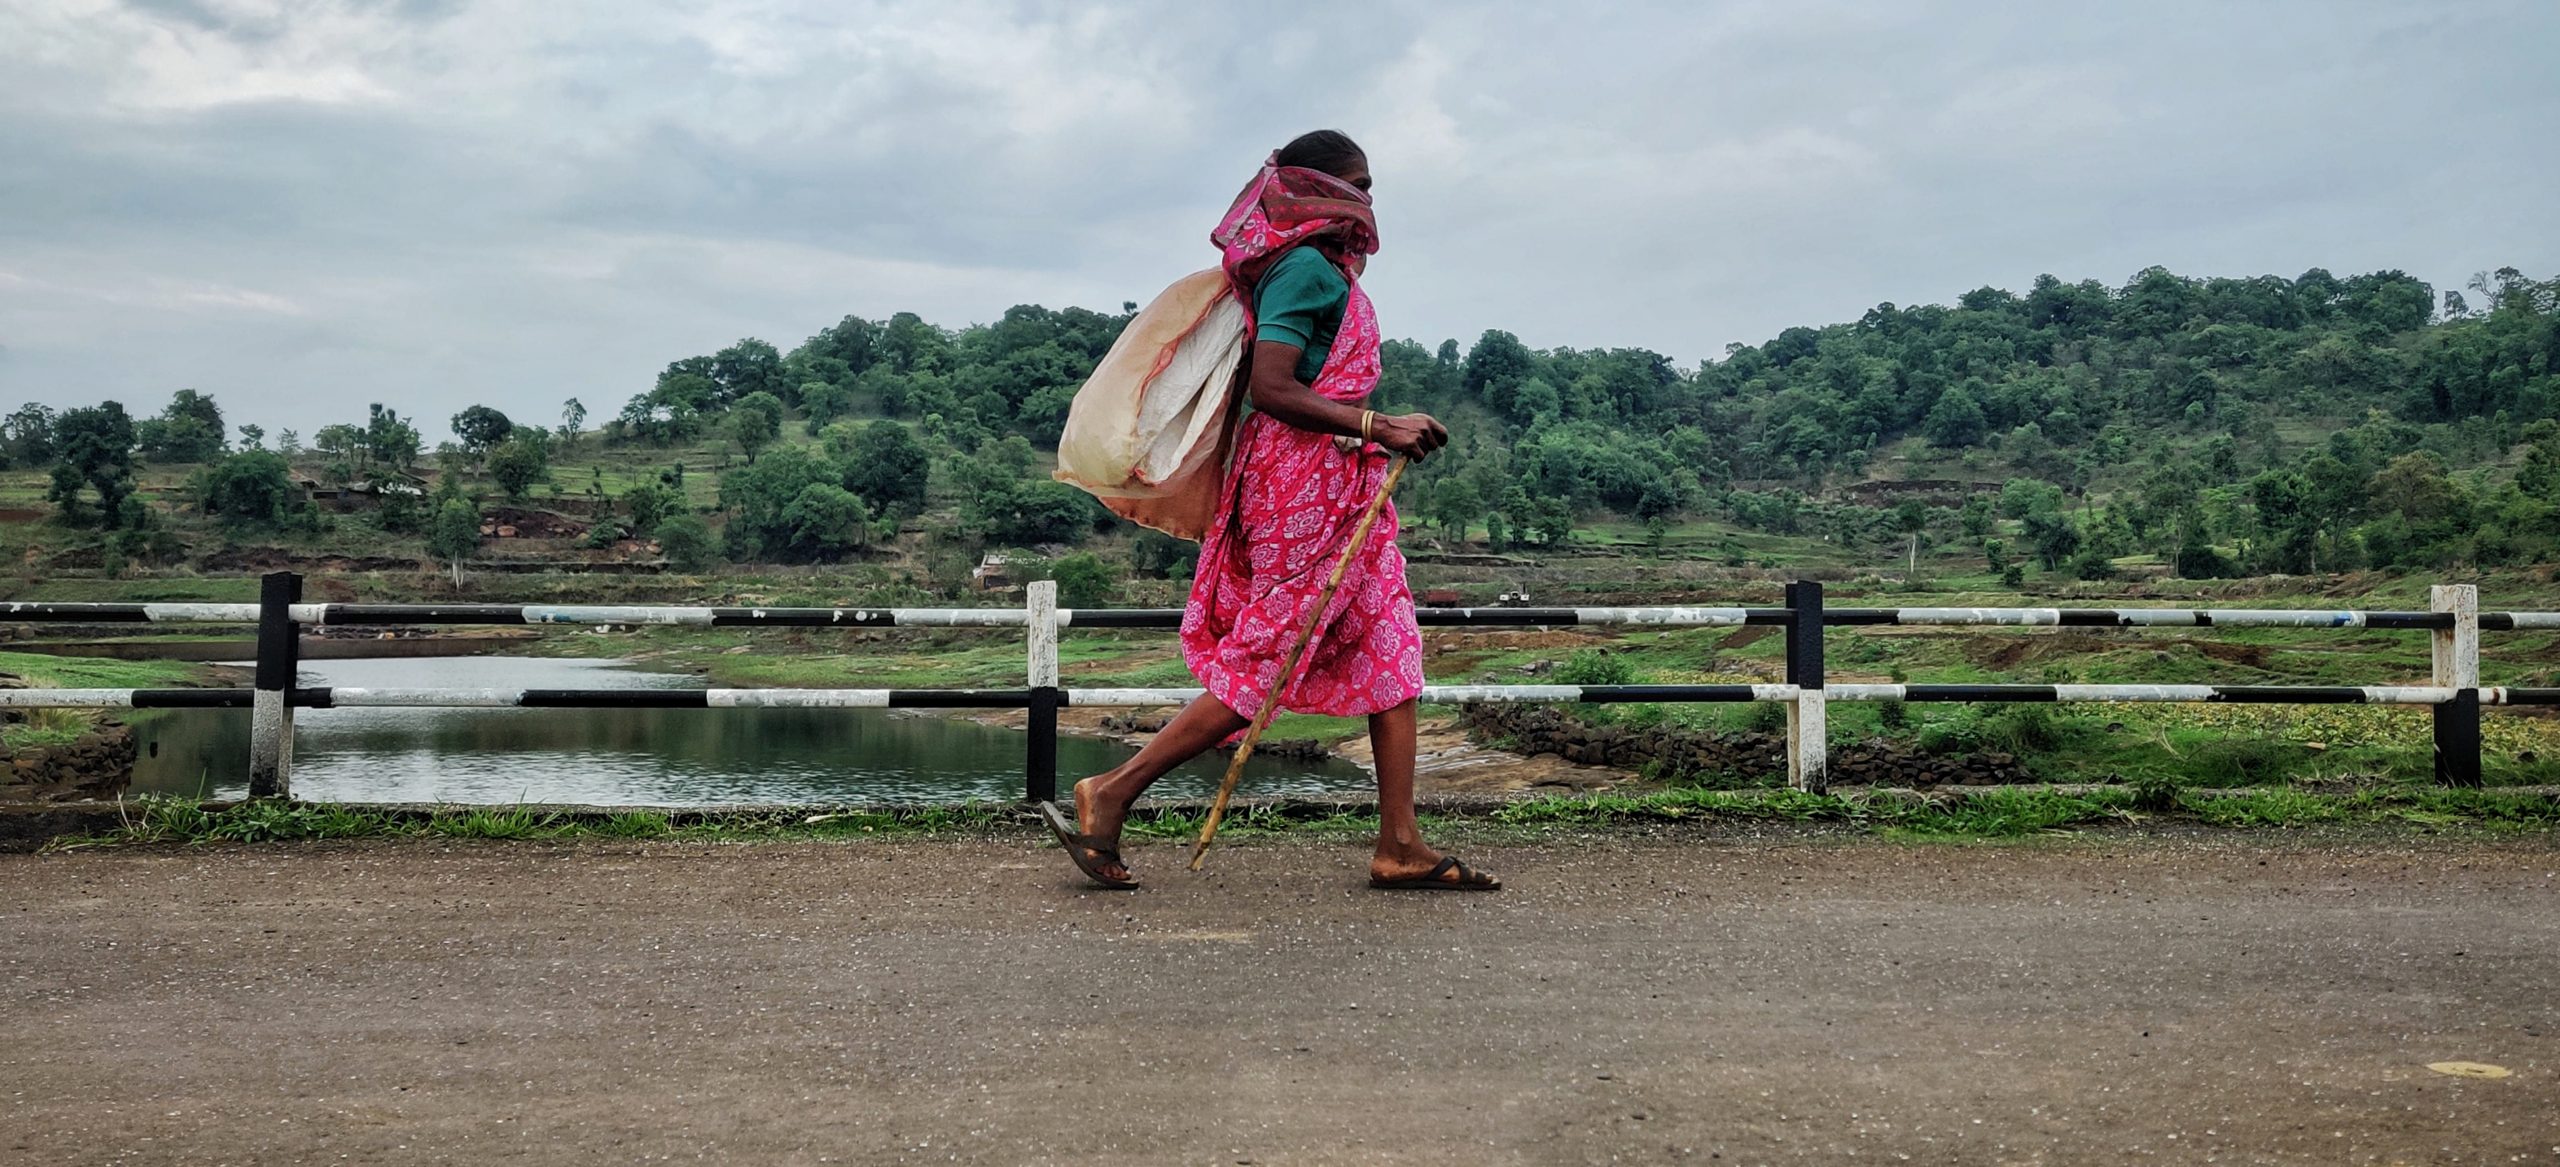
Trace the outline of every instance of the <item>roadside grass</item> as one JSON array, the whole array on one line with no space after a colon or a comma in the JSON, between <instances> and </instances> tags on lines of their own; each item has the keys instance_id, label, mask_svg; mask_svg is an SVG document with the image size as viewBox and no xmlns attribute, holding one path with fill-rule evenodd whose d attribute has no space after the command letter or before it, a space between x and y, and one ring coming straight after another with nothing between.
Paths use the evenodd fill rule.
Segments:
<instances>
[{"instance_id":1,"label":"roadside grass","mask_svg":"<svg viewBox=\"0 0 2560 1167\"><path fill-rule=\"evenodd\" d=\"M1505 804L1479 812L1425 816L1433 831L1479 834L1487 829L1526 840L1575 831L1685 824L1761 822L1821 826L1912 841L1998 840L2158 824L2261 830L2329 826L2515 832L2560 829L2560 798L2541 790L2372 787L2339 794L2288 788L2201 790L2149 783L2084 791L2049 788L1993 788L1937 794L1683 788L1647 793L1548 797ZM880 809L582 811L547 807L392 808L269 800L218 805L166 797L121 803L117 827L98 834L56 838L45 849L65 851L117 846L406 838L521 841L600 839L735 842L947 835L1018 835L1035 829L1023 808L1003 803ZM1375 833L1377 817L1365 809L1327 804L1265 803L1237 808L1222 825L1221 837L1237 839L1282 835L1354 838ZM1179 840L1196 836L1206 811L1189 806L1142 809L1126 825L1132 839Z\"/></svg>"},{"instance_id":2,"label":"roadside grass","mask_svg":"<svg viewBox=\"0 0 2560 1167\"><path fill-rule=\"evenodd\" d=\"M96 721L96 710L44 708L24 710L24 719L0 726L0 749L11 750L52 748L71 744L89 731Z\"/></svg>"}]
</instances>

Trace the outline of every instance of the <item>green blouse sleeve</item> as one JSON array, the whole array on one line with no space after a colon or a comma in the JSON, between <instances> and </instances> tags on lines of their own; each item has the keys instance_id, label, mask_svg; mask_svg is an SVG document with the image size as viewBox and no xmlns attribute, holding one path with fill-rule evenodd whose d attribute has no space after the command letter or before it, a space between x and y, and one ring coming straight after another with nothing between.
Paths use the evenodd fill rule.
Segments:
<instances>
[{"instance_id":1,"label":"green blouse sleeve","mask_svg":"<svg viewBox=\"0 0 2560 1167\"><path fill-rule=\"evenodd\" d=\"M1327 349L1347 302L1348 283L1332 263L1312 247L1298 247L1269 267L1256 291L1255 315L1257 339L1290 344L1303 349L1315 349L1317 338L1323 338Z\"/></svg>"}]
</instances>

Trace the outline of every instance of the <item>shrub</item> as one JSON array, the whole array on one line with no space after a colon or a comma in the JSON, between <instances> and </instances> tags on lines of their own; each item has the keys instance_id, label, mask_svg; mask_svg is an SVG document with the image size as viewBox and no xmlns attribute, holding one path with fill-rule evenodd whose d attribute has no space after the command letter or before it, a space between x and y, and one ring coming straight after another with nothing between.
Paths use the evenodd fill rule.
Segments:
<instances>
[{"instance_id":1,"label":"shrub","mask_svg":"<svg viewBox=\"0 0 2560 1167\"><path fill-rule=\"evenodd\" d=\"M655 537L670 564L683 571L696 573L716 563L716 541L708 525L697 515L685 513L676 515L661 522L655 532Z\"/></svg>"},{"instance_id":2,"label":"shrub","mask_svg":"<svg viewBox=\"0 0 2560 1167\"><path fill-rule=\"evenodd\" d=\"M1068 608L1090 608L1106 606L1116 599L1119 585L1116 573L1097 556L1089 552L1078 552L1060 558L1048 567L1047 575L1058 584L1058 604Z\"/></svg>"},{"instance_id":3,"label":"shrub","mask_svg":"<svg viewBox=\"0 0 2560 1167\"><path fill-rule=\"evenodd\" d=\"M205 513L231 526L278 527L300 510L304 500L291 481L286 460L270 451L252 450L226 456L200 476L199 504Z\"/></svg>"},{"instance_id":4,"label":"shrub","mask_svg":"<svg viewBox=\"0 0 2560 1167\"><path fill-rule=\"evenodd\" d=\"M1599 685L1624 685L1636 683L1634 669L1624 657L1599 648L1576 649L1554 672L1555 683L1586 686Z\"/></svg>"}]
</instances>

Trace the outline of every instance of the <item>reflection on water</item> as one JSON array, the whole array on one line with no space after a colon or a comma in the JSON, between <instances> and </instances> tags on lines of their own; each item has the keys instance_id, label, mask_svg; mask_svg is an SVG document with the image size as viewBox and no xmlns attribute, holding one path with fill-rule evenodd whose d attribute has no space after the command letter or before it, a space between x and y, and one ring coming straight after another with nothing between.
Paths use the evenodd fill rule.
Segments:
<instances>
[{"instance_id":1,"label":"reflection on water","mask_svg":"<svg viewBox=\"0 0 2560 1167\"><path fill-rule=\"evenodd\" d=\"M933 802L1020 797L1024 734L938 714L872 709L363 709L298 710L292 787L298 797L323 800L507 804L519 802L682 805L754 802ZM466 657L306 662L300 682L307 686L459 688L696 688L699 677L646 671L607 661ZM245 794L249 728L246 710L153 711L130 717L142 746L133 791L235 798ZM1371 788L1367 771L1343 761L1254 761L1242 789L1257 794L1357 791ZM1059 743L1061 782L1117 764L1133 751L1115 742L1063 735ZM1226 760L1222 752L1205 755L1166 778L1156 790L1168 797L1213 794Z\"/></svg>"}]
</instances>

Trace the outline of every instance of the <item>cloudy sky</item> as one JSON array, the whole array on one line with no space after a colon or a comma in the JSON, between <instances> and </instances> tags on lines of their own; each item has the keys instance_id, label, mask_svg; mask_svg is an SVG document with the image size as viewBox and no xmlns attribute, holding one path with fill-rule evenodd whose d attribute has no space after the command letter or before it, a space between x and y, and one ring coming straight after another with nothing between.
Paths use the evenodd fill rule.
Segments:
<instances>
[{"instance_id":1,"label":"cloudy sky","mask_svg":"<svg viewBox=\"0 0 2560 1167\"><path fill-rule=\"evenodd\" d=\"M2198 275L2403 268L2445 288L2500 264L2560 275L2558 5L2539 0L2082 4L1785 0L1639 5L1334 2L1288 4L566 0L10 0L0 6L0 405L118 400L149 413L181 386L215 393L235 420L311 430L379 399L433 424L474 401L547 422L570 395L608 415L669 360L756 335L787 349L837 317L912 310L946 326L990 319L1017 302L1116 308L1213 259L1203 235L1260 157L1297 130L1339 126L1372 152L1385 246L1368 279L1390 333L1433 341L1506 327L1536 347L1644 345L1689 363L1793 325L1851 319L1877 302L1942 302L1985 282L2021 290L2039 271L2116 283L2153 262Z\"/></svg>"}]
</instances>

